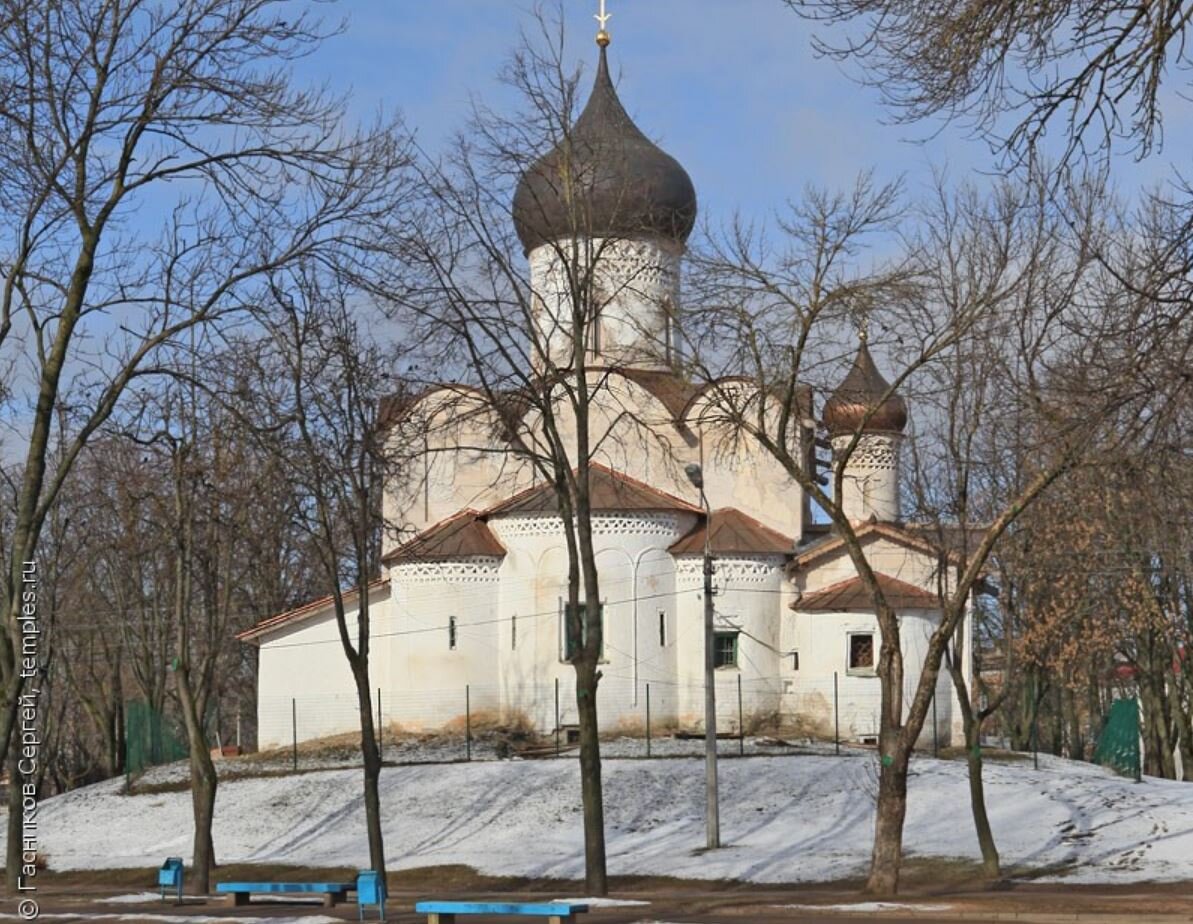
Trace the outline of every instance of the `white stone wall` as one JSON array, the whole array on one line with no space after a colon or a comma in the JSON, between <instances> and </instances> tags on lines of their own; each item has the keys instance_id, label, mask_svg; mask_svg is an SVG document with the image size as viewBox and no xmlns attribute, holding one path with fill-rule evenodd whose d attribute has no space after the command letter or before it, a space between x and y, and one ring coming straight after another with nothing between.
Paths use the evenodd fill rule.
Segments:
<instances>
[{"instance_id":1,"label":"white stone wall","mask_svg":"<svg viewBox=\"0 0 1193 924\"><path fill-rule=\"evenodd\" d=\"M874 517L881 522L897 522L900 518L899 489L899 453L901 436L889 433L863 433L847 459L841 457L853 438L853 434L834 437L832 443L838 466L843 463L845 467L841 500L843 512L851 521L860 522Z\"/></svg>"},{"instance_id":2,"label":"white stone wall","mask_svg":"<svg viewBox=\"0 0 1193 924\"><path fill-rule=\"evenodd\" d=\"M531 284L535 298L537 335L553 365L568 366L573 352L572 333L572 279L582 277L589 262L596 263L592 288L596 316L589 320L600 328L588 334L590 351L607 363L666 368L675 360L675 326L680 298L680 276L681 244L661 238L648 237L637 239L598 239L575 242L567 240L541 245L529 253Z\"/></svg>"},{"instance_id":3,"label":"white stone wall","mask_svg":"<svg viewBox=\"0 0 1193 924\"><path fill-rule=\"evenodd\" d=\"M300 741L359 729L359 705L355 684L343 650L333 609L328 605L307 618L281 628L261 641L258 660L258 747L263 750L292 744L296 724ZM374 638L391 630L389 590L375 591L370 604L370 621ZM371 649L370 675L379 678L389 675L388 653L375 646ZM355 640L357 630L357 607L350 605L346 614Z\"/></svg>"},{"instance_id":4,"label":"white stone wall","mask_svg":"<svg viewBox=\"0 0 1193 924\"><path fill-rule=\"evenodd\" d=\"M658 513L594 516L594 543L604 605L604 653L598 703L603 727L637 727L645 718L645 684L653 679L652 712L662 719L670 693L659 688L658 678L674 677L676 612L674 564L665 549L693 526L694 516L687 513ZM500 607L503 642L499 660L504 710L523 713L543 729L555 728L554 690L557 679L560 686L560 725L575 725L574 668L563 660L563 617L561 605L567 596L567 556L558 516L514 516L493 518L490 525L509 551L503 564ZM660 613L668 629L663 645L658 632ZM511 626L518 625L516 646Z\"/></svg>"},{"instance_id":5,"label":"white stone wall","mask_svg":"<svg viewBox=\"0 0 1193 924\"><path fill-rule=\"evenodd\" d=\"M876 737L879 729L880 682L874 669L851 670L849 666L849 635L856 633L872 633L876 663L882 635L874 612L858 611L838 612L795 612L790 623L791 648L799 651L799 670L793 669L790 657L782 667L785 711L818 734L831 735L838 715L842 742L854 742ZM900 642L904 660L904 713L905 717L919 680L929 638L940 618L935 610L907 610L899 613ZM954 741L955 695L946 672L938 676L936 716L938 744L945 747ZM922 747L933 746L933 715L930 710L918 744Z\"/></svg>"},{"instance_id":6,"label":"white stone wall","mask_svg":"<svg viewBox=\"0 0 1193 924\"><path fill-rule=\"evenodd\" d=\"M758 715L774 713L781 708L782 685L778 674L783 652L780 614L791 594L783 575L783 556L724 555L714 559L714 632L738 631L738 666L718 668L715 674L718 730L737 730L741 719L748 723ZM704 728L704 630L703 561L700 555L684 555L678 559L677 579L681 629L679 641L677 723L686 728ZM738 705L739 677L741 692L741 710Z\"/></svg>"},{"instance_id":7,"label":"white stone wall","mask_svg":"<svg viewBox=\"0 0 1193 924\"><path fill-rule=\"evenodd\" d=\"M594 369L589 375L592 398L589 429L590 444L599 447L595 461L695 504L700 500L684 474L684 465L695 461L703 466L708 497L713 508L734 507L793 538L802 534L802 491L770 455L748 441L728 441L724 423L718 423L703 399L694 400L686 421L676 424L670 411L650 392L621 375ZM448 389L423 399L429 454L421 470L404 469L385 491L385 514L390 528L385 549L396 547L402 537L393 532L398 525L406 528L405 538L469 507L485 509L536 483L531 468L497 438L495 426L479 397ZM575 424L567 406L557 406L557 424L566 447L576 446ZM530 440L543 429L532 412L523 423Z\"/></svg>"}]
</instances>

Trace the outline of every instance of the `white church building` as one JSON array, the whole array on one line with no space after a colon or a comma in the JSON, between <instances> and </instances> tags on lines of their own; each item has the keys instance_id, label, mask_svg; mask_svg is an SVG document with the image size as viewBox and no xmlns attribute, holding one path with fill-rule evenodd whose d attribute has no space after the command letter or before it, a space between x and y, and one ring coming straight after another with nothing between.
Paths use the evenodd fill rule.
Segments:
<instances>
[{"instance_id":1,"label":"white church building","mask_svg":"<svg viewBox=\"0 0 1193 924\"><path fill-rule=\"evenodd\" d=\"M739 442L728 452L715 429L714 385L694 385L679 372L672 327L679 311L681 262L696 215L696 190L681 165L648 140L626 114L609 75L604 41L594 91L572 130L573 150L599 146L619 172L617 204L603 210L598 191L592 208L593 234L609 242L600 267L615 294L600 315L593 365L595 429L640 428L603 441L591 472L594 543L604 606L599 715L605 731L641 731L648 712L654 732L701 729L704 703L703 558L706 542L714 558L716 683L720 731L780 724L847 741L872 741L878 733L879 681L875 672L880 636L874 609L842 542L826 525L814 523L805 493L768 454ZM546 734L575 726L574 680L563 616L569 562L554 492L508 458L480 404L470 413L467 390L447 385L420 396L418 413L435 425L418 484L396 484L386 491L385 510L418 530L416 537L383 550L384 573L371 585L371 672L383 725L412 730L461 729L465 715L524 720ZM939 618L936 590L940 556L925 532L900 521L899 452L908 409L888 388L863 340L851 370L815 415L829 440L840 448L869 415L846 470L844 507L900 621L908 694L914 688L927 641ZM359 729L356 692L340 643L331 600L326 598L265 620L237 637L258 648L258 744L265 748ZM514 224L526 250L542 339L554 348L563 328L553 321L562 297L553 244L571 228L548 183L554 151L524 175L514 201ZM961 729L948 674L943 672L925 740L956 741ZM690 462L701 466L711 518L683 471Z\"/></svg>"}]
</instances>

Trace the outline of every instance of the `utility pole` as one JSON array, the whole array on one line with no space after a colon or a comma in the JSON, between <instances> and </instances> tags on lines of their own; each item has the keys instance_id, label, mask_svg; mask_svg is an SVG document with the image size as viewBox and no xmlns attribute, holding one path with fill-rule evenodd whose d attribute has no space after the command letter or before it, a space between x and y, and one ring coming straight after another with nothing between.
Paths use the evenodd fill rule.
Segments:
<instances>
[{"instance_id":1,"label":"utility pole","mask_svg":"<svg viewBox=\"0 0 1193 924\"><path fill-rule=\"evenodd\" d=\"M716 721L713 576L714 572L710 543L712 525L711 510L704 488L702 468L693 462L684 468L689 481L700 491L700 499L706 515L703 567L705 670L705 742L706 774L706 817L707 849L720 848Z\"/></svg>"}]
</instances>

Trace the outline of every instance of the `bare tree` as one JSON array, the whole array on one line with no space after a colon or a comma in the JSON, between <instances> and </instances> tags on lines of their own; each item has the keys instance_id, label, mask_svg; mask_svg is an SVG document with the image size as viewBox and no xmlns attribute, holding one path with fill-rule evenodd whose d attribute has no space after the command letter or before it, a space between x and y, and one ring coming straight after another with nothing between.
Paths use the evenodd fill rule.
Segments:
<instances>
[{"instance_id":1,"label":"bare tree","mask_svg":"<svg viewBox=\"0 0 1193 924\"><path fill-rule=\"evenodd\" d=\"M320 585L332 600L340 642L354 679L359 708L367 832L371 866L384 876L386 867L379 788L382 754L373 711L370 672L371 605L379 575L382 537L387 526L381 501L386 486L400 479L405 440L393 441L380 412L401 388L388 370L402 359L399 349L384 349L367 335L369 318L344 282L323 276L315 266L274 277L271 308L264 315L268 335L263 341L244 344L235 361L243 376L239 395L241 418L252 422L261 444L269 450L297 500L295 527L308 537Z\"/></svg>"},{"instance_id":2,"label":"bare tree","mask_svg":"<svg viewBox=\"0 0 1193 924\"><path fill-rule=\"evenodd\" d=\"M1023 185L1003 184L986 203L975 197L944 198L920 229L905 229L902 241L911 259L884 272L860 271L854 258L866 234L881 229L894 203L893 192L862 183L851 196L812 195L783 219L781 244L737 226L714 240L700 260L708 325L732 343L729 362L756 380L779 405L741 401L732 389L719 390L721 411L743 436L761 443L827 514L874 602L881 635L878 665L882 696L879 745L881 760L875 839L868 891L887 894L897 891L909 762L933 700L941 665L999 538L1095 443L1119 445L1141 433L1132 416L1148 392L1119 347L1123 329L1150 340L1168 309L1132 294L1097 255L1107 251L1110 234L1104 225L1105 200L1096 186L1079 186L1060 208L1041 182ZM984 529L972 534L957 520L949 525L960 541L938 542L941 614L910 696L904 701L905 666L895 611L887 602L844 506L845 470L873 418L894 413L897 392L933 394L932 375L947 379L946 399L958 400L958 414L944 417L945 437L938 446L937 510L979 518ZM804 452L799 430L807 419L797 383L823 381L823 350L840 342L842 321L863 317L897 371L886 388L835 419L831 490L824 489ZM1022 403L1037 410L1035 456L1043 461L1008 491L966 495L982 488L963 465L966 433L946 427L972 427L963 412L994 393L969 360L981 351L998 352L998 402ZM704 356L705 374L713 380L727 369L724 356ZM934 436L928 427L914 436L924 458Z\"/></svg>"},{"instance_id":3,"label":"bare tree","mask_svg":"<svg viewBox=\"0 0 1193 924\"><path fill-rule=\"evenodd\" d=\"M884 100L906 121L938 116L968 121L988 137L1003 128L1004 119L1010 119L1010 132L1001 140L1012 152L1023 153L1041 141L1049 128L1059 132L1070 156L1109 150L1113 143L1124 138L1144 156L1161 140L1163 91L1176 73L1191 63L1187 40L1192 12L1184 3L1135 3L1128 0L1105 0L1092 6L1072 0L1047 0L1027 5L1008 0L973 3L954 0L783 0L788 6L812 20L842 27L842 36L817 38L817 49L836 58L859 60L865 69L863 80L880 91Z\"/></svg>"},{"instance_id":4,"label":"bare tree","mask_svg":"<svg viewBox=\"0 0 1193 924\"><path fill-rule=\"evenodd\" d=\"M650 142L629 119L612 85L603 31L595 83L581 113L575 118L578 77L564 66L562 19L538 13L538 34L524 40L504 75L524 105L512 118L478 106L467 131L440 162L425 157L420 164L425 202L392 244L408 275L403 285L378 293L415 331L422 348L421 367L436 370L425 383L449 421L472 420L471 438L444 429L430 434L440 452L479 452L497 460L502 484L541 484L551 489L567 553L564 656L575 669L587 890L600 896L608 890L597 700L602 646L601 583L593 537L593 462L618 458L630 446L665 445L609 385L617 369L638 364L674 371L675 304L652 280L677 278L678 256L695 219L695 192L679 165ZM642 241L665 241L656 254L648 243L635 263L618 255ZM645 206L661 187L669 201ZM457 385L443 383L444 372L457 376ZM637 317L624 306L640 305ZM648 160L652 174L639 170Z\"/></svg>"},{"instance_id":5,"label":"bare tree","mask_svg":"<svg viewBox=\"0 0 1193 924\"><path fill-rule=\"evenodd\" d=\"M389 130L354 134L341 129L342 101L291 88L286 64L316 48L326 33L316 20L272 0L188 0L178 3L71 0L52 4L23 0L5 6L0 22L0 115L5 127L0 152L0 199L9 218L0 295L0 355L30 382L10 396L30 404L10 541L6 542L0 640L0 757L7 751L20 687L16 606L23 564L34 559L46 517L85 444L110 418L128 384L153 371L162 348L194 326L214 324L261 300L264 275L299 258L352 261L360 250L351 222L387 207L396 160ZM18 839L9 839L8 885L16 880ZM54 424L61 414L68 424L55 450Z\"/></svg>"}]
</instances>

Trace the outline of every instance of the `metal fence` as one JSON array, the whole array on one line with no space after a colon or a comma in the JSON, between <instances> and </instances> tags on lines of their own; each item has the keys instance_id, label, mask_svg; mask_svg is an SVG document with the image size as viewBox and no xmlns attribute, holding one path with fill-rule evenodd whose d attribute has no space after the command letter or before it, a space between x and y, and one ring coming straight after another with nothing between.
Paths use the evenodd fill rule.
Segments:
<instances>
[{"instance_id":1,"label":"metal fence","mask_svg":"<svg viewBox=\"0 0 1193 924\"><path fill-rule=\"evenodd\" d=\"M537 756L566 753L577 740L579 723L574 678L565 677L538 684L470 685L446 689L392 692L377 687L369 703L385 759L396 762L487 759L525 752ZM717 729L723 750L745 753L748 740L771 739L785 746L815 742L835 746L878 743L880 696L877 678L828 674L791 681L747 679L732 673L717 681ZM704 685L656 679L620 684L616 678L598 684L597 713L607 751L622 756L659 756L698 750L703 733ZM261 750L288 755L293 765L319 748L356 748L360 732L360 710L356 694L340 692L264 699L258 703L258 738ZM942 682L919 743L922 749L936 751L956 743L951 688Z\"/></svg>"},{"instance_id":2,"label":"metal fence","mask_svg":"<svg viewBox=\"0 0 1193 924\"><path fill-rule=\"evenodd\" d=\"M185 735L176 722L143 700L132 700L125 703L125 765L127 774L138 774L151 767L162 765L186 758L189 753Z\"/></svg>"}]
</instances>

